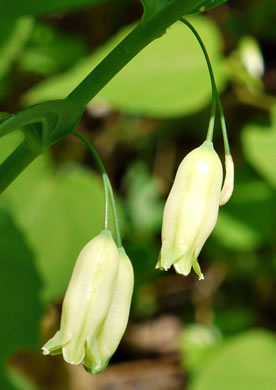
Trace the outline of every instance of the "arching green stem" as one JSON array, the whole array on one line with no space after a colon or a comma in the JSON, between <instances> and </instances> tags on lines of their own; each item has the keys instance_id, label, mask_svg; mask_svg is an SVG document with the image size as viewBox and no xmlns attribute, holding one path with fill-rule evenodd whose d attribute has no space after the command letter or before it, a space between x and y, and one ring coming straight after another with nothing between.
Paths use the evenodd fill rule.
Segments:
<instances>
[{"instance_id":1,"label":"arching green stem","mask_svg":"<svg viewBox=\"0 0 276 390\"><path fill-rule=\"evenodd\" d=\"M117 246L120 248L122 245L119 226L118 217L116 207L115 200L112 188L108 175L102 162L97 152L91 143L84 137L77 132L73 131L72 130L72 134L79 138L82 142L86 144L91 152L97 163L101 171L103 180L105 195L105 221L104 225L105 229L109 229L109 212L110 208L109 204L109 200L111 200L111 205L114 222Z\"/></svg>"},{"instance_id":2,"label":"arching green stem","mask_svg":"<svg viewBox=\"0 0 276 390\"><path fill-rule=\"evenodd\" d=\"M196 30L191 23L186 20L184 17L179 20L186 25L192 32L196 38L203 52L207 65L210 77L212 89L212 103L211 114L208 129L207 135L206 139L212 141L213 137L213 133L216 111L216 104L218 105L219 113L220 118L225 150L225 155L230 154L230 149L228 140L227 131L224 115L223 109L219 95L217 89L214 74L210 60L205 46L200 36Z\"/></svg>"}]
</instances>

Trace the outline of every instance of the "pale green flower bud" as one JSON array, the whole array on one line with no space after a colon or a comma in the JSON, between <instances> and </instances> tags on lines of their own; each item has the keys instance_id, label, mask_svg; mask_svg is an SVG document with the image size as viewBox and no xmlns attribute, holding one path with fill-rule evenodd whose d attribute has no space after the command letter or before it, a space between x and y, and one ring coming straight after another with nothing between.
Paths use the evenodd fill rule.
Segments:
<instances>
[{"instance_id":1,"label":"pale green flower bud","mask_svg":"<svg viewBox=\"0 0 276 390\"><path fill-rule=\"evenodd\" d=\"M248 36L241 38L240 45L240 49L241 59L243 63L249 74L253 77L257 79L262 77L264 73L264 63L263 56L257 41L253 37Z\"/></svg>"},{"instance_id":2,"label":"pale green flower bud","mask_svg":"<svg viewBox=\"0 0 276 390\"><path fill-rule=\"evenodd\" d=\"M160 256L157 267L167 270L172 264L178 273L185 275L189 274L192 266L201 279L203 278L197 259L202 247L214 228L217 220L222 182L222 164L210 141L205 141L202 145L191 152L184 159L178 169L175 180L166 203L163 216L162 237L162 246Z\"/></svg>"},{"instance_id":3,"label":"pale green flower bud","mask_svg":"<svg viewBox=\"0 0 276 390\"><path fill-rule=\"evenodd\" d=\"M228 154L228 155L225 156L225 177L223 187L221 191L220 200L220 206L225 205L228 201L232 195L234 187L234 165L233 161L232 156Z\"/></svg>"},{"instance_id":4,"label":"pale green flower bud","mask_svg":"<svg viewBox=\"0 0 276 390\"><path fill-rule=\"evenodd\" d=\"M66 362L73 364L80 364L87 356L87 346L92 344L99 332L108 313L114 294L114 289L116 285L119 266L119 253L110 231L104 230L96 237L89 242L82 250L77 260L63 303L60 329L53 338L48 341L42 348L44 354L57 354L62 353Z\"/></svg>"},{"instance_id":5,"label":"pale green flower bud","mask_svg":"<svg viewBox=\"0 0 276 390\"><path fill-rule=\"evenodd\" d=\"M96 374L104 370L118 346L125 331L128 321L134 282L134 277L132 265L123 248L119 248L119 269L111 303L107 316L104 321L98 334L96 341L88 338L87 349L87 358L83 361L86 368L94 374Z\"/></svg>"}]
</instances>

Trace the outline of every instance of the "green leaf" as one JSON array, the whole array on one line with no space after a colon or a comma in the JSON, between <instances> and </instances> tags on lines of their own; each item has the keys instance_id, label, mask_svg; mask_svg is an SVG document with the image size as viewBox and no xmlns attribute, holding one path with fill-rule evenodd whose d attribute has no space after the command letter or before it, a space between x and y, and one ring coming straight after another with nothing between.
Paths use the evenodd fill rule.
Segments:
<instances>
[{"instance_id":1,"label":"green leaf","mask_svg":"<svg viewBox=\"0 0 276 390\"><path fill-rule=\"evenodd\" d=\"M63 294L69 281L74 264L82 247L103 229L104 213L104 195L100 179L85 170L71 166L60 170L56 176L51 176L42 180L39 186L34 186L30 199L25 199L24 206L22 201L17 217L18 222L23 227L36 254L37 264L44 282L43 297L48 300L52 300ZM10 187L9 191L15 192L24 184L24 176L21 183ZM18 209L19 205L16 201L13 205L13 209Z\"/></svg>"},{"instance_id":2,"label":"green leaf","mask_svg":"<svg viewBox=\"0 0 276 390\"><path fill-rule=\"evenodd\" d=\"M121 71L109 82L93 101L105 101L117 109L124 111L157 117L172 117L192 113L204 107L211 101L211 89L209 76L204 58L199 46L191 32L180 23L176 23L166 34L153 42L141 52ZM25 95L24 103L31 104L46 100L60 98L65 96L82 81L85 76L128 34L131 28L129 27L124 29L103 47L77 65L68 72L41 83ZM221 36L214 23L202 16L192 17L192 23L201 35L207 47L214 69L219 90L224 88L227 78L223 70L221 48Z\"/></svg>"},{"instance_id":3,"label":"green leaf","mask_svg":"<svg viewBox=\"0 0 276 390\"><path fill-rule=\"evenodd\" d=\"M181 334L180 340L180 344L181 358L183 365L186 368L191 372L195 372L206 363L222 342L222 336L220 332L217 328L196 324L186 325Z\"/></svg>"},{"instance_id":4,"label":"green leaf","mask_svg":"<svg viewBox=\"0 0 276 390\"><path fill-rule=\"evenodd\" d=\"M276 374L275 368L276 364L276 340L274 334L270 332L262 330L253 330L232 338L221 347L211 359L199 370L198 375L189 387L189 390L258 390L262 389L269 390L275 390Z\"/></svg>"},{"instance_id":5,"label":"green leaf","mask_svg":"<svg viewBox=\"0 0 276 390\"><path fill-rule=\"evenodd\" d=\"M200 12L204 12L216 7L222 4L223 4L229 0L204 0L201 5L193 9L190 13L191 14L195 14Z\"/></svg>"},{"instance_id":6,"label":"green leaf","mask_svg":"<svg viewBox=\"0 0 276 390\"><path fill-rule=\"evenodd\" d=\"M66 11L91 5L94 5L98 3L103 3L109 0L49 0L45 1L29 0L13 0L12 2L6 1L0 1L0 20L14 19L20 16L31 15L36 16L47 13Z\"/></svg>"},{"instance_id":7,"label":"green leaf","mask_svg":"<svg viewBox=\"0 0 276 390\"><path fill-rule=\"evenodd\" d=\"M275 149L276 141L276 109L273 109L271 116L271 123L269 126L265 125L261 125L252 123L248 125L243 129L242 138L242 142L244 153L249 163L255 168L257 172L267 180L272 186L276 187L276 153Z\"/></svg>"},{"instance_id":8,"label":"green leaf","mask_svg":"<svg viewBox=\"0 0 276 390\"><path fill-rule=\"evenodd\" d=\"M39 336L39 328L42 311L42 306L39 297L41 286L41 281L34 264L34 255L27 244L24 236L15 223L0 199L0 259L1 263L0 284L1 307L0 338L1 351L0 362L1 369L0 374L0 384L1 388L9 390L15 387L8 383L8 378L4 369L6 361L10 354L21 348L38 348Z\"/></svg>"}]
</instances>

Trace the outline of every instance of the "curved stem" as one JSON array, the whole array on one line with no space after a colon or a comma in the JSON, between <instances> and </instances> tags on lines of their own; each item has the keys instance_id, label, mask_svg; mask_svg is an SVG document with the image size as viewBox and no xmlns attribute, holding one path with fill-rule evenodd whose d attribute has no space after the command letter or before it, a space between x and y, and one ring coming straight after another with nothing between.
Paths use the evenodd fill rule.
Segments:
<instances>
[{"instance_id":1,"label":"curved stem","mask_svg":"<svg viewBox=\"0 0 276 390\"><path fill-rule=\"evenodd\" d=\"M183 15L187 14L193 9L201 4L202 0L174 0L150 18L141 23L122 41L112 50L108 56L103 59L100 63L68 96L69 99L76 100L81 106L85 107L98 92L134 57L145 47L154 40L162 36L166 31L166 29L176 22Z\"/></svg>"},{"instance_id":2,"label":"curved stem","mask_svg":"<svg viewBox=\"0 0 276 390\"><path fill-rule=\"evenodd\" d=\"M196 38L203 52L207 65L210 77L212 89L212 104L211 113L208 130L206 139L212 141L213 135L214 124L216 111L216 103L218 106L219 112L222 130L223 138L224 142L225 154L230 154L230 149L228 140L227 131L224 115L223 109L216 85L214 74L210 60L205 46L200 36L196 30L191 23L186 20L184 17L179 20L186 25L192 32Z\"/></svg>"},{"instance_id":3,"label":"curved stem","mask_svg":"<svg viewBox=\"0 0 276 390\"><path fill-rule=\"evenodd\" d=\"M116 207L115 200L112 188L108 175L102 162L97 152L91 143L84 137L77 132L73 131L72 130L72 134L79 138L81 141L87 145L96 161L101 171L102 175L105 193L105 229L109 229L109 197L111 201L111 206L113 215L115 230L117 247L118 245L119 249L122 245L119 226L118 217Z\"/></svg>"},{"instance_id":4,"label":"curved stem","mask_svg":"<svg viewBox=\"0 0 276 390\"><path fill-rule=\"evenodd\" d=\"M108 193L109 193L107 182L108 180L108 176L104 166L98 154L90 142L84 137L78 133L72 130L72 134L79 138L81 141L87 145L96 161L101 171L103 180L105 196L105 217L104 228L108 230L109 224L109 197Z\"/></svg>"},{"instance_id":5,"label":"curved stem","mask_svg":"<svg viewBox=\"0 0 276 390\"><path fill-rule=\"evenodd\" d=\"M116 207L114 195L113 190L109 179L107 176L107 183L111 200L112 208L114 223L115 227L116 241L118 248L121 248L122 246L121 236L120 235L119 220Z\"/></svg>"}]
</instances>

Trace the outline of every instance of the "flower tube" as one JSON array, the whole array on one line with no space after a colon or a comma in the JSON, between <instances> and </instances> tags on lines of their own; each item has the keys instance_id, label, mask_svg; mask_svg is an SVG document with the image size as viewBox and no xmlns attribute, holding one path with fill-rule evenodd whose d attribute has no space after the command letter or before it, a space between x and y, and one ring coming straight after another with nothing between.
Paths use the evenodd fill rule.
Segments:
<instances>
[{"instance_id":1,"label":"flower tube","mask_svg":"<svg viewBox=\"0 0 276 390\"><path fill-rule=\"evenodd\" d=\"M217 154L214 149L211 141L205 141L202 145L191 152L184 158L178 169L175 180L166 203L163 216L162 235L162 244L160 257L156 267L166 270L173 265L177 272L186 276L189 274L192 266L201 280L203 278L197 258L205 242L214 228L217 220L222 182L222 164Z\"/></svg>"},{"instance_id":2,"label":"flower tube","mask_svg":"<svg viewBox=\"0 0 276 390\"><path fill-rule=\"evenodd\" d=\"M126 328L128 320L134 283L134 277L132 265L128 257L123 248L119 248L119 267L118 274L110 307L107 315L95 340L88 338L86 359L84 360L84 364L87 370L95 374L103 371L108 364L111 357L116 350L122 338Z\"/></svg>"},{"instance_id":3,"label":"flower tube","mask_svg":"<svg viewBox=\"0 0 276 390\"><path fill-rule=\"evenodd\" d=\"M86 347L89 339L89 345L93 344L108 313L112 300L117 278L119 266L119 253L115 243L109 230L103 230L99 235L91 240L82 250L76 262L70 282L63 303L60 329L53 338L48 341L42 348L44 354L50 354L54 355L62 353L66 362L73 364L81 364L85 358L90 359L86 355ZM96 354L96 345L94 354Z\"/></svg>"}]
</instances>

